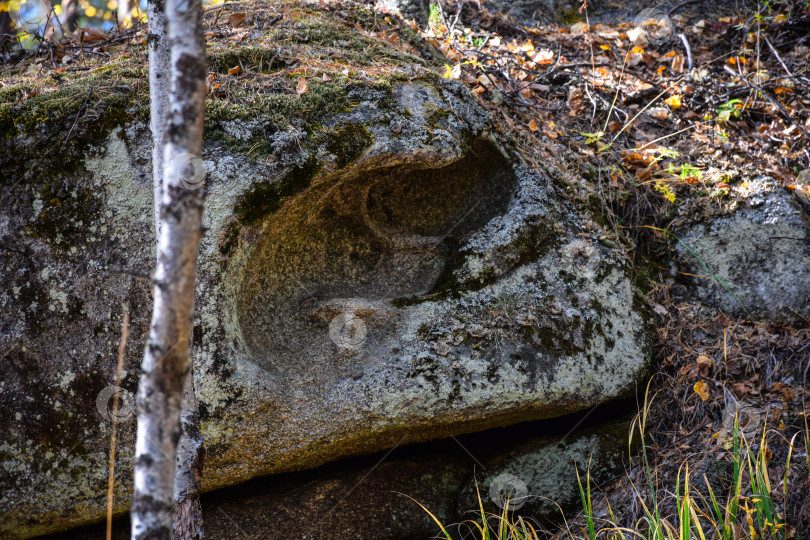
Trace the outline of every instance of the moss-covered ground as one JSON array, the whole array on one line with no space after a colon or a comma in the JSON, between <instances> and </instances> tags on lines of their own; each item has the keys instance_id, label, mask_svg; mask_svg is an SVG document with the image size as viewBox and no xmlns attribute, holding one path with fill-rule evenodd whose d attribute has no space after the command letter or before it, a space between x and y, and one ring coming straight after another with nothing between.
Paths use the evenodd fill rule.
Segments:
<instances>
[{"instance_id":1,"label":"moss-covered ground","mask_svg":"<svg viewBox=\"0 0 810 540\"><path fill-rule=\"evenodd\" d=\"M209 70L205 138L241 146L252 151L269 151L260 139L232 137L223 128L223 123L256 121L261 133L266 134L292 127L311 134L320 119L351 108L350 92L355 84L389 87L393 81L408 79L409 69L402 66L422 66L426 63L416 55L416 50L392 31L392 21L381 20L363 6L335 3L327 7L290 1L260 3L236 2L206 10L205 23ZM0 74L0 138L6 141L41 131L68 140L78 138L91 142L109 133L111 127L133 120L149 122L146 27L144 23L123 31L113 31L108 38L80 48L77 37L52 47L51 54L30 54L13 66L4 66Z\"/></svg>"}]
</instances>

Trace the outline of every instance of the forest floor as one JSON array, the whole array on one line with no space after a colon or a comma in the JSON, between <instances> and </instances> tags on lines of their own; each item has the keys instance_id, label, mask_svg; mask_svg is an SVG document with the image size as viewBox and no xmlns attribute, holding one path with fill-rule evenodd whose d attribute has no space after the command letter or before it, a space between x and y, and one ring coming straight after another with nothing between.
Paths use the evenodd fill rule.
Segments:
<instances>
[{"instance_id":1,"label":"forest floor","mask_svg":"<svg viewBox=\"0 0 810 540\"><path fill-rule=\"evenodd\" d=\"M810 537L810 443L805 405L810 354L808 320L800 316L774 323L732 317L689 300L688 284L673 267L674 251L669 228L714 214L745 199L750 178L767 173L806 205L810 170L810 5L786 1L730 9L721 3L708 12L687 2L656 11L658 23L639 33L629 5L623 7L630 18L598 16L599 24L589 25L588 8L581 9L581 21L565 26L526 27L479 9L475 2L442 4L442 10L433 8L428 29L412 27L447 57L444 76L464 81L513 136L529 162L554 169L563 178L562 193L596 208L634 264L658 319L655 373L641 408L635 438L643 437L643 451L634 457L626 476L613 485L599 486L583 500L584 511L553 536L624 538L639 534L645 537L794 538Z\"/></svg>"},{"instance_id":2,"label":"forest floor","mask_svg":"<svg viewBox=\"0 0 810 540\"><path fill-rule=\"evenodd\" d=\"M626 476L612 485L596 486L582 513L569 521L567 529L547 532L552 536L628 538L637 533L650 538L683 537L684 509L703 527L706 538L810 538L810 437L805 406L810 355L810 327L800 315L774 323L733 317L691 301L687 283L673 267L674 249L669 229L739 203L748 195L748 179L766 173L807 204L810 158L810 5L801 1L780 1L707 13L688 1L658 12L659 23L639 33L632 18L596 16L592 25L587 7L571 25L528 27L484 10L476 1L446 2L431 9L428 25L408 24L377 10L372 24L361 27L402 51L433 50L439 75L465 83L504 128L529 163L554 172L560 194L596 211L611 233L600 240L622 245L657 316L656 371L641 407L636 438L643 437L643 451L634 456ZM211 21L210 41L218 38L217 25L233 25L227 39L241 36L238 17ZM113 48L113 37L88 30L80 40ZM219 81L243 71L236 65L210 80L211 93L222 92ZM144 39L142 27L116 38L124 47L129 39ZM28 62L44 66L54 60L52 51ZM70 68L50 69L50 77L57 82ZM270 10L264 19L269 26L283 14ZM720 505L715 513L707 480ZM692 492L683 491L688 467ZM71 52L57 50L59 62ZM736 515L726 510L737 501Z\"/></svg>"}]
</instances>

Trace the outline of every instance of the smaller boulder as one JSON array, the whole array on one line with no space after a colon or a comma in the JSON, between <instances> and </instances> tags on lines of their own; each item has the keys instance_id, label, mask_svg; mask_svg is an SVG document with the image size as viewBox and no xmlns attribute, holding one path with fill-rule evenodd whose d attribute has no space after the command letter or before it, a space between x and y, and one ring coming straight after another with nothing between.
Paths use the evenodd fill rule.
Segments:
<instances>
[{"instance_id":1,"label":"smaller boulder","mask_svg":"<svg viewBox=\"0 0 810 540\"><path fill-rule=\"evenodd\" d=\"M810 223L807 215L793 196L767 177L760 177L750 182L752 194L730 214L686 227L676 233L679 239L677 247L684 271L706 277L691 277L691 292L696 298L731 315L744 316L750 314L771 319L796 314L803 316L810 314Z\"/></svg>"}]
</instances>

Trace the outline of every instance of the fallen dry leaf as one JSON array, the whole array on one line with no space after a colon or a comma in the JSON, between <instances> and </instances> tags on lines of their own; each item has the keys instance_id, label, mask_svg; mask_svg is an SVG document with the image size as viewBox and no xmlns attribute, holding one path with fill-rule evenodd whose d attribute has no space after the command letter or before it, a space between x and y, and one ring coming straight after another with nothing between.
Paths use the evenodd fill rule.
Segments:
<instances>
[{"instance_id":1,"label":"fallen dry leaf","mask_svg":"<svg viewBox=\"0 0 810 540\"><path fill-rule=\"evenodd\" d=\"M678 73L684 73L685 56L679 53L675 55L672 59L671 68L673 72Z\"/></svg>"},{"instance_id":2,"label":"fallen dry leaf","mask_svg":"<svg viewBox=\"0 0 810 540\"><path fill-rule=\"evenodd\" d=\"M535 119L531 119L530 123L529 121L528 128L533 132L535 132L539 130L537 123Z\"/></svg>"},{"instance_id":3,"label":"fallen dry leaf","mask_svg":"<svg viewBox=\"0 0 810 540\"><path fill-rule=\"evenodd\" d=\"M307 81L305 77L301 77L298 82L296 88L296 93L300 96L307 92L308 86Z\"/></svg>"},{"instance_id":4,"label":"fallen dry leaf","mask_svg":"<svg viewBox=\"0 0 810 540\"><path fill-rule=\"evenodd\" d=\"M228 74L234 76L239 74L243 71L242 70L241 66L236 66L228 70Z\"/></svg>"},{"instance_id":5,"label":"fallen dry leaf","mask_svg":"<svg viewBox=\"0 0 810 540\"><path fill-rule=\"evenodd\" d=\"M237 12L231 14L228 19L228 24L233 27L237 27L241 25L244 21L246 17L246 13L242 12Z\"/></svg>"},{"instance_id":6,"label":"fallen dry leaf","mask_svg":"<svg viewBox=\"0 0 810 540\"><path fill-rule=\"evenodd\" d=\"M543 122L543 133L548 137L552 139L557 139L561 132L558 133L556 126L553 122Z\"/></svg>"},{"instance_id":7,"label":"fallen dry leaf","mask_svg":"<svg viewBox=\"0 0 810 540\"><path fill-rule=\"evenodd\" d=\"M710 395L708 385L703 381L699 381L694 384L693 388L703 402L705 402L709 399Z\"/></svg>"},{"instance_id":8,"label":"fallen dry leaf","mask_svg":"<svg viewBox=\"0 0 810 540\"><path fill-rule=\"evenodd\" d=\"M579 34L584 32L587 30L588 26L587 24L582 22L578 22L578 23L573 24L570 29L571 33L574 34Z\"/></svg>"},{"instance_id":9,"label":"fallen dry leaf","mask_svg":"<svg viewBox=\"0 0 810 540\"><path fill-rule=\"evenodd\" d=\"M676 94L664 100L669 107L674 110L680 108L682 105L681 100L681 96Z\"/></svg>"},{"instance_id":10,"label":"fallen dry leaf","mask_svg":"<svg viewBox=\"0 0 810 540\"><path fill-rule=\"evenodd\" d=\"M554 52L550 50L546 49L542 49L534 52L531 57L533 61L540 65L547 65L553 63L554 59Z\"/></svg>"}]
</instances>

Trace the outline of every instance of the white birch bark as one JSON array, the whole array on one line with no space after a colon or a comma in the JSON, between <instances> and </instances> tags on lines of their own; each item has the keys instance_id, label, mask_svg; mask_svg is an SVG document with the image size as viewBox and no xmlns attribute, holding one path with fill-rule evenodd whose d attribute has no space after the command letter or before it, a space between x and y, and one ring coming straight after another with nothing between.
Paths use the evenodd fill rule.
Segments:
<instances>
[{"instance_id":1,"label":"white birch bark","mask_svg":"<svg viewBox=\"0 0 810 540\"><path fill-rule=\"evenodd\" d=\"M204 458L204 449L198 427L198 412L193 383L193 366L190 365L181 408L181 435L176 462L174 497L173 535L175 539L198 540L203 538L202 514L199 499L199 494ZM170 84L169 70L170 57L165 8L163 0L154 0L148 3L149 40L150 124L152 135L152 147L155 224L156 236L160 231L160 209L163 193L164 134L166 130Z\"/></svg>"},{"instance_id":2,"label":"white birch bark","mask_svg":"<svg viewBox=\"0 0 810 540\"><path fill-rule=\"evenodd\" d=\"M120 27L123 28L127 27L129 22L129 13L131 9L131 5L129 0L118 0L117 18L117 22Z\"/></svg>"},{"instance_id":3,"label":"white birch bark","mask_svg":"<svg viewBox=\"0 0 810 540\"><path fill-rule=\"evenodd\" d=\"M168 42L168 34L164 0L150 0L147 7L148 25L148 54L150 105L150 127L152 135L152 150L154 205L154 217L157 235L160 230L160 206L163 190L163 162L165 126L167 122L168 99L170 92L170 83L169 70L170 58Z\"/></svg>"},{"instance_id":4,"label":"white birch bark","mask_svg":"<svg viewBox=\"0 0 810 540\"><path fill-rule=\"evenodd\" d=\"M204 175L200 158L205 92L206 63L202 29L202 0L168 0L166 7L170 56L171 93L168 102L168 117L164 128L163 181L160 195L157 267L154 275L153 310L148 343L144 356L138 394L138 422L135 455L135 480L131 514L133 539L170 539L172 535L173 507L177 445L181 435L180 413L190 365L189 360L194 299L194 286L201 228L203 194L201 189Z\"/></svg>"}]
</instances>

